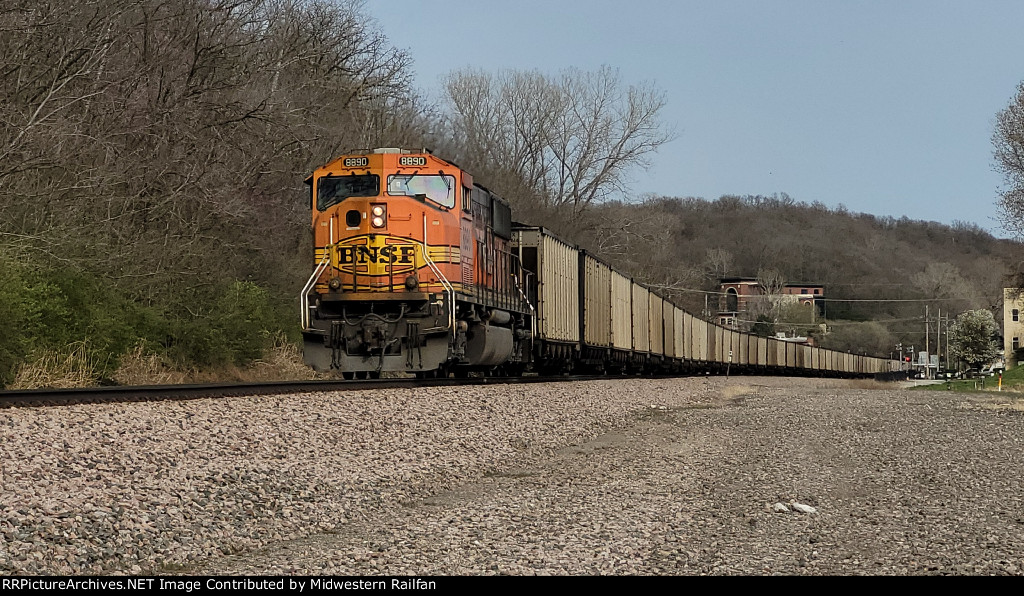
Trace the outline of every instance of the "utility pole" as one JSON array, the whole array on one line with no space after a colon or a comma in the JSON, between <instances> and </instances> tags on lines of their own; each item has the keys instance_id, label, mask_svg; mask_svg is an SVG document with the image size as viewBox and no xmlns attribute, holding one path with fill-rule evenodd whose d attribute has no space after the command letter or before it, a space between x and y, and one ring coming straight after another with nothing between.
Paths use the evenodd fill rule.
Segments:
<instances>
[{"instance_id":1,"label":"utility pole","mask_svg":"<svg viewBox=\"0 0 1024 596\"><path fill-rule=\"evenodd\" d=\"M949 366L950 358L949 335L949 315L947 312L946 323L946 353L947 369Z\"/></svg>"},{"instance_id":2,"label":"utility pole","mask_svg":"<svg viewBox=\"0 0 1024 596\"><path fill-rule=\"evenodd\" d=\"M930 348L929 339L929 306L926 304L925 331L925 378L930 379L930 356L929 352Z\"/></svg>"}]
</instances>

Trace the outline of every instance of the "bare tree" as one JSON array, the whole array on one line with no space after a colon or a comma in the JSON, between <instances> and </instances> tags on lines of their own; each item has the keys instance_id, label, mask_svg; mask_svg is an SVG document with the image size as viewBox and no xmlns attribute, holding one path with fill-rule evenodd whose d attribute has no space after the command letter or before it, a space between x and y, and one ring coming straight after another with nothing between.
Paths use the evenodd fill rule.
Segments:
<instances>
[{"instance_id":1,"label":"bare tree","mask_svg":"<svg viewBox=\"0 0 1024 596\"><path fill-rule=\"evenodd\" d=\"M705 268L707 275L716 281L720 278L724 277L734 270L735 257L730 251L720 248L710 248L705 251Z\"/></svg>"},{"instance_id":2,"label":"bare tree","mask_svg":"<svg viewBox=\"0 0 1024 596\"><path fill-rule=\"evenodd\" d=\"M879 356L889 355L897 339L885 325L874 321L865 322L835 322L829 325L829 333L821 337L821 345L826 348L841 351Z\"/></svg>"},{"instance_id":3,"label":"bare tree","mask_svg":"<svg viewBox=\"0 0 1024 596\"><path fill-rule=\"evenodd\" d=\"M1008 106L997 114L995 129L992 136L994 149L995 169L1003 175L1006 186L1000 193L999 206L1001 213L1003 228L1019 237L1024 236L1024 81L1018 87L1017 94Z\"/></svg>"},{"instance_id":4,"label":"bare tree","mask_svg":"<svg viewBox=\"0 0 1024 596\"><path fill-rule=\"evenodd\" d=\"M774 322L779 323L785 297L783 293L785 286L784 276L778 270L769 268L760 268L758 272L756 279L761 291L761 298L751 301L748 310L749 314L756 316L762 314L766 315Z\"/></svg>"},{"instance_id":5,"label":"bare tree","mask_svg":"<svg viewBox=\"0 0 1024 596\"><path fill-rule=\"evenodd\" d=\"M308 221L298 183L313 166L341 150L387 144L419 144L430 128L428 115L414 109L409 56L391 46L363 13L360 0L108 0L37 2L16 0L0 3L0 49L5 57L0 76L0 250L35 256L39 261L87 267L143 301L162 300L173 292L233 279L256 279L285 288L294 285Z\"/></svg>"},{"instance_id":6,"label":"bare tree","mask_svg":"<svg viewBox=\"0 0 1024 596\"><path fill-rule=\"evenodd\" d=\"M924 270L911 276L911 283L923 293L927 298L946 299L938 305L942 308L958 308L962 310L969 308L974 308L982 305L982 299L977 291L969 281L965 279L958 268L950 263L940 262L933 262L926 265Z\"/></svg>"},{"instance_id":7,"label":"bare tree","mask_svg":"<svg viewBox=\"0 0 1024 596\"><path fill-rule=\"evenodd\" d=\"M634 168L647 168L649 155L674 136L661 122L660 113L664 105L664 94L647 84L624 88L615 69L604 67L593 73L570 69L554 77L535 72L506 71L496 75L470 70L450 73L445 87L450 126L454 137L462 140L464 155L459 159L479 169L512 171L540 194L549 205L568 211L573 221L590 205L625 194L629 174Z\"/></svg>"}]
</instances>

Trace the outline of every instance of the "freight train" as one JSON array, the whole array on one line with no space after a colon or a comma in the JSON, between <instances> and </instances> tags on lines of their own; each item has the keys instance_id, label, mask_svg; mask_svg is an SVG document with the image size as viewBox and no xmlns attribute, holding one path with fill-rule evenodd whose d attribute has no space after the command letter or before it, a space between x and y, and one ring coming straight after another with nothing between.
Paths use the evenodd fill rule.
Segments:
<instances>
[{"instance_id":1,"label":"freight train","mask_svg":"<svg viewBox=\"0 0 1024 596\"><path fill-rule=\"evenodd\" d=\"M514 223L508 202L475 181L469 172L426 151L380 149L340 156L316 170L305 180L311 210L315 261L312 274L299 295L305 362L318 371L339 371L347 378L375 378L385 371L412 373L419 377L482 374L517 375L529 370L549 374L577 371L623 374L735 371L768 374L866 376L898 370L899 362L812 347L743 333L695 317L655 291L544 228Z\"/></svg>"}]
</instances>

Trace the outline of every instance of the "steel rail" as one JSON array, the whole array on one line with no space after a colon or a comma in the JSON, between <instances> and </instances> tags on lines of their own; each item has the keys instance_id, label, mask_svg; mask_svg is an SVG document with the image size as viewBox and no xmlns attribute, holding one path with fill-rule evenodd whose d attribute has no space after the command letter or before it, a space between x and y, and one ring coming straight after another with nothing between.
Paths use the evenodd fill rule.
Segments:
<instances>
[{"instance_id":1,"label":"steel rail","mask_svg":"<svg viewBox=\"0 0 1024 596\"><path fill-rule=\"evenodd\" d=\"M0 409L16 407L45 407L63 405L135 402L271 395L325 391L347 391L466 385L509 384L624 379L630 376L559 376L555 377L524 376L520 377L487 377L416 379L330 380L282 381L255 383L229 383L129 386L109 386L82 388L15 390L0 391Z\"/></svg>"},{"instance_id":2,"label":"steel rail","mask_svg":"<svg viewBox=\"0 0 1024 596\"><path fill-rule=\"evenodd\" d=\"M552 376L530 375L511 377L455 377L424 379L404 378L396 379L348 380L341 379L232 383L126 386L106 386L85 388L14 390L0 391L0 409L16 407L44 407L61 405L114 403L271 395L325 391L361 391L387 389L471 385L488 385L640 379L668 379L723 374L726 369L697 368L674 373L632 374L556 375ZM739 375L791 376L822 376L844 378L874 378L880 381L894 381L906 379L905 373L844 373L818 374L826 371L753 367L745 367L733 372Z\"/></svg>"}]
</instances>

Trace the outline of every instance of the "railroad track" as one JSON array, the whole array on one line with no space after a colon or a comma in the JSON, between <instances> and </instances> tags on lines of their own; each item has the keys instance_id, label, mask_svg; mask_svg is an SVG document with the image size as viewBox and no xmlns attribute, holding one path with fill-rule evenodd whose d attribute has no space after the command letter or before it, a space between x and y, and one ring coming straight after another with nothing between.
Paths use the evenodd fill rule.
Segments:
<instances>
[{"instance_id":1,"label":"railroad track","mask_svg":"<svg viewBox=\"0 0 1024 596\"><path fill-rule=\"evenodd\" d=\"M113 386L67 389L45 389L0 391L0 409L15 407L43 407L78 404L176 400L296 393L319 391L344 391L465 385L539 383L544 382L572 382L629 377L599 376L524 376L520 377L481 377L425 379L326 380L286 381L255 383L230 383L134 386Z\"/></svg>"}]
</instances>

